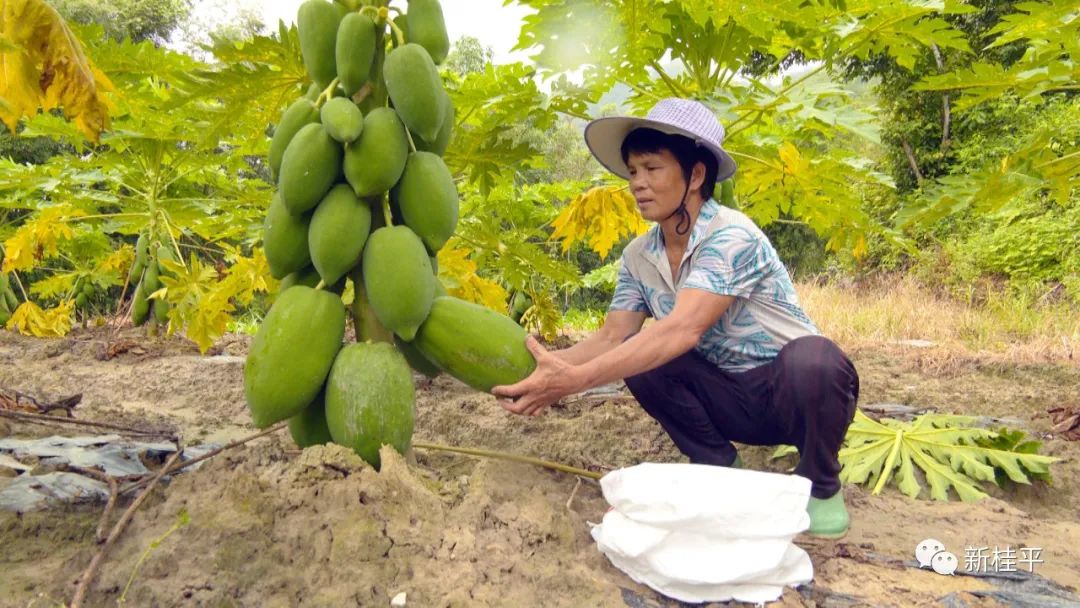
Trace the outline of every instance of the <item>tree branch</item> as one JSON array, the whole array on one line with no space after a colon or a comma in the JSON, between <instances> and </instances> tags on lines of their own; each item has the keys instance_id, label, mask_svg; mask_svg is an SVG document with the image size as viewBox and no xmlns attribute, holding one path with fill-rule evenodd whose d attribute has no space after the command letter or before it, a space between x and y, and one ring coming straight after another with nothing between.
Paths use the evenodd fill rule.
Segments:
<instances>
[{"instance_id":1,"label":"tree branch","mask_svg":"<svg viewBox=\"0 0 1080 608\"><path fill-rule=\"evenodd\" d=\"M943 151L951 145L950 136L951 114L950 100L948 93L943 93L942 97L943 103L943 129L941 143L939 147ZM935 43L931 45L938 71L943 73L945 69L942 55L939 48Z\"/></svg>"},{"instance_id":2,"label":"tree branch","mask_svg":"<svg viewBox=\"0 0 1080 608\"><path fill-rule=\"evenodd\" d=\"M906 139L901 140L901 144L908 161L909 165L915 176L917 183L921 185L923 178L913 154L912 148Z\"/></svg>"}]
</instances>

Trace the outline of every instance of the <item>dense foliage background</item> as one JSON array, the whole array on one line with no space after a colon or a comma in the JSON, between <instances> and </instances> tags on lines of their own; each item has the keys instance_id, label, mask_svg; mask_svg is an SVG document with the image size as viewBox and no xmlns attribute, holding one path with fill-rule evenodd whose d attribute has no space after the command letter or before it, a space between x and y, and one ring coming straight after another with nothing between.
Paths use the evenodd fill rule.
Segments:
<instances>
[{"instance_id":1,"label":"dense foliage background","mask_svg":"<svg viewBox=\"0 0 1080 608\"><path fill-rule=\"evenodd\" d=\"M852 280L905 274L971 303L1006 297L1027 306L1080 306L1080 103L1076 96L1080 80L1080 1L786 0L765 3L638 0L519 0L536 11L524 22L518 46L531 52L533 62L497 65L478 39L458 39L442 73L457 111L457 128L446 157L463 197L458 234L439 255L440 276L454 293L505 311L519 291L529 306L522 323L551 336L571 310L574 322L594 323L609 298L619 253L630 238L646 229L624 188L591 159L579 135L586 120L615 113L642 114L659 99L671 95L698 98L714 110L728 129L728 147L739 163L734 203L765 228L796 276ZM170 242L183 261L161 295L172 303L168 332L183 332L205 349L222 333L261 316L276 289L260 250L259 233L272 188L265 158L272 126L288 103L308 89L294 27L265 32L250 20L229 25L186 54L168 48L169 37L192 31L190 5L182 0L118 3L58 0L52 4L80 40L109 119L100 136L71 116L73 107L21 113L5 110L0 145L0 243L21 304L7 327L38 335L63 335L74 323L124 311L135 234L148 231ZM0 53L26 53L29 27L5 26ZM94 295L76 307L75 287L91 283ZM38 7L42 0L6 0L13 7ZM0 95L8 109L13 90L8 81Z\"/></svg>"}]
</instances>

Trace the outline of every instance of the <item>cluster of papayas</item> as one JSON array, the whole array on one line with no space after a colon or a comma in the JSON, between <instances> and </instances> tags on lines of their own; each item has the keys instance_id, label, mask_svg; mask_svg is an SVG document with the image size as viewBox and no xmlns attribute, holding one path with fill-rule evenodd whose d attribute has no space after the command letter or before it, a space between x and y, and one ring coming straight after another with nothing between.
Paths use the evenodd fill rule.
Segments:
<instances>
[{"instance_id":1,"label":"cluster of papayas","mask_svg":"<svg viewBox=\"0 0 1080 608\"><path fill-rule=\"evenodd\" d=\"M434 258L454 232L458 221L458 192L442 156L451 140L455 113L436 66L444 60L450 47L439 0L408 0L406 11L365 6L353 1L306 0L299 8L297 23L303 62L313 85L285 109L271 137L268 162L277 185L264 222L263 245L272 276L282 281L278 297L258 330L245 365L245 393L255 425L262 428L287 419L293 438L301 447L330 441L350 447L376 467L379 447L388 443L403 453L410 444L414 423L415 389L410 368L432 377L444 371L481 390L522 379L536 366L524 345L525 332L507 317L449 296L437 277ZM358 342L343 346L347 314L340 295L348 279L353 285L352 318ZM388 10L400 12L392 22Z\"/></svg>"},{"instance_id":2,"label":"cluster of papayas","mask_svg":"<svg viewBox=\"0 0 1080 608\"><path fill-rule=\"evenodd\" d=\"M163 264L164 260L175 261L176 257L168 244L154 241L148 232L142 232L137 239L135 259L129 271L128 282L134 285L131 312L133 325L142 325L149 321L157 325L166 325L168 321L169 304L163 297L153 298L149 297L163 287L160 279L167 271Z\"/></svg>"},{"instance_id":3,"label":"cluster of papayas","mask_svg":"<svg viewBox=\"0 0 1080 608\"><path fill-rule=\"evenodd\" d=\"M4 327L14 312L18 307L19 303L7 273L0 273L0 328Z\"/></svg>"}]
</instances>

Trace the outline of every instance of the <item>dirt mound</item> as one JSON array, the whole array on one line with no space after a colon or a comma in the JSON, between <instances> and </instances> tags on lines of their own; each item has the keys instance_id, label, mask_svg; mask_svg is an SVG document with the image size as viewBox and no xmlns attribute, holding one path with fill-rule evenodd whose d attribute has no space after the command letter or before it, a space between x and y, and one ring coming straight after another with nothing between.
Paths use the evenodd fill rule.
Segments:
<instances>
[{"instance_id":1,"label":"dirt mound","mask_svg":"<svg viewBox=\"0 0 1080 608\"><path fill-rule=\"evenodd\" d=\"M594 546L587 522L599 522L608 507L595 484L541 468L417 449L405 459L390 451L378 473L342 447L295 448L284 432L214 457L197 470L178 474L141 508L108 556L92 589L87 606L116 606L121 595L128 606L388 606L391 598L406 592L409 606L676 606L613 568ZM1080 370L1050 366L1009 369L972 368L947 378L929 375L886 352L864 351L855 356L864 384L864 403L897 403L961 413L1019 419L1025 429L1044 442L1043 452L1063 458L1053 469L1055 483L992 491L994 498L974 503L913 502L890 488L878 497L859 487L845 488L852 519L851 533L839 542L796 541L809 551L815 567L814 584L784 593L781 606L1046 606L1070 604L1018 603L1015 597L1034 597L1029 590L1002 596L1005 579L940 575L916 566L913 547L926 538L941 540L963 563L967 547L1042 548L1035 573L1067 587L1080 586L1080 528L1075 506L1080 489L1080 445L1055 437L1046 409L1080 399ZM117 337L86 330L62 341L31 340L0 331L0 386L52 399L82 391L84 397L76 412L82 419L177 428L188 444L229 439L253 433L242 394L243 341L237 341L221 356L200 357L182 340L144 339L112 360L97 358ZM460 383L443 376L418 391L416 440L525 454L597 471L649 461L683 461L663 431L625 393L575 398L537 418L514 417ZM98 549L93 540L101 504L24 514L0 513L0 607L53 606L71 599L75 581ZM780 471L791 462L770 460L771 448L741 447L744 461L754 469ZM58 429L3 420L0 436L30 437Z\"/></svg>"},{"instance_id":2,"label":"dirt mound","mask_svg":"<svg viewBox=\"0 0 1080 608\"><path fill-rule=\"evenodd\" d=\"M296 455L287 454L283 440L215 458L196 474L181 475L165 490L166 500L140 513L113 551L90 597L90 606L114 603L144 552L186 512L191 521L148 552L124 600L133 606L209 605L274 606L385 606L398 593L405 592L411 606L513 605L622 606L618 588L597 578L605 563L590 540L583 517L565 507L567 496L521 489L549 487L551 474L526 466L480 463L469 473L447 483L425 477L392 450L384 448L382 471L376 472L353 453L338 446L317 446ZM88 550L73 556L62 570L77 573L90 557ZM50 595L63 596L59 587Z\"/></svg>"}]
</instances>

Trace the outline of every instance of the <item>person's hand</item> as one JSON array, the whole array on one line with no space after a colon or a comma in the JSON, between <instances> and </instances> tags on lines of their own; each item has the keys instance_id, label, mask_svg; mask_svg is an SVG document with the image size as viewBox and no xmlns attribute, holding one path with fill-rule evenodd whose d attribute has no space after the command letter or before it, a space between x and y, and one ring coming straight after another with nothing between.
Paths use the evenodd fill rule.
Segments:
<instances>
[{"instance_id":1,"label":"person's hand","mask_svg":"<svg viewBox=\"0 0 1080 608\"><path fill-rule=\"evenodd\" d=\"M498 398L499 405L508 411L523 415L537 416L547 407L567 395L577 392L575 366L571 365L548 351L531 335L526 337L526 345L537 363L536 369L525 379L515 384L495 386L491 391Z\"/></svg>"}]
</instances>

